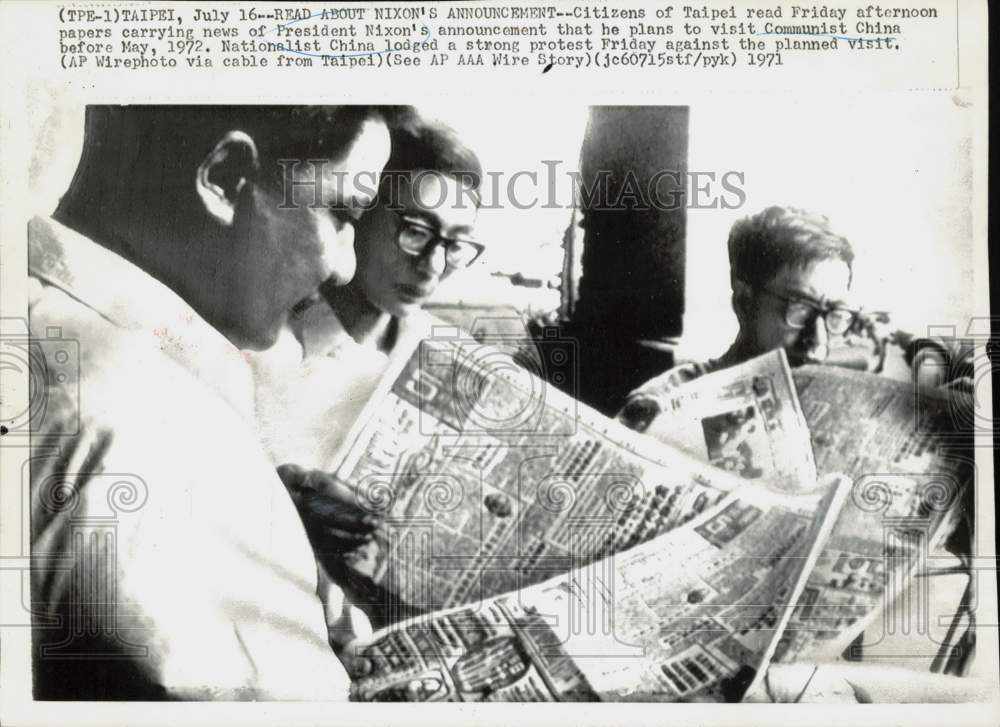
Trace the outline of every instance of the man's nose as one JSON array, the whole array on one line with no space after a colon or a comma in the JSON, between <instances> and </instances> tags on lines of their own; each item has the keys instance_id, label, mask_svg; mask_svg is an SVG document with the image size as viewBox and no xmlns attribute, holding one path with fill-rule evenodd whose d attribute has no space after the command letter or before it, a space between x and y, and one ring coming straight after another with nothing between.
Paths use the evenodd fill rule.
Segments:
<instances>
[{"instance_id":1,"label":"man's nose","mask_svg":"<svg viewBox=\"0 0 1000 727\"><path fill-rule=\"evenodd\" d=\"M352 222L342 224L335 224L327 237L324 252L324 262L330 278L334 279L338 285L346 284L353 278L357 264L354 247L355 230Z\"/></svg>"},{"instance_id":2,"label":"man's nose","mask_svg":"<svg viewBox=\"0 0 1000 727\"><path fill-rule=\"evenodd\" d=\"M814 363L821 363L826 360L829 353L829 340L824 315L816 315L813 320L803 332L803 355L807 362Z\"/></svg>"},{"instance_id":3,"label":"man's nose","mask_svg":"<svg viewBox=\"0 0 1000 727\"><path fill-rule=\"evenodd\" d=\"M443 275L447 267L446 252L445 248L443 244L435 244L431 249L427 250L419 257L417 266L420 271L429 277L439 277Z\"/></svg>"}]
</instances>

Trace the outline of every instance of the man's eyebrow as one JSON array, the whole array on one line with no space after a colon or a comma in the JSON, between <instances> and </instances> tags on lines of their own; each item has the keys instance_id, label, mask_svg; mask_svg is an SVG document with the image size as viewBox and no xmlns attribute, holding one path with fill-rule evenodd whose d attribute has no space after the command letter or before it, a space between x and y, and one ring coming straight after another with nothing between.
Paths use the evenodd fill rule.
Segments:
<instances>
[{"instance_id":1,"label":"man's eyebrow","mask_svg":"<svg viewBox=\"0 0 1000 727\"><path fill-rule=\"evenodd\" d=\"M812 294L811 292L800 289L790 289L786 291L786 295L790 297L799 298L809 302L818 303L822 302L828 307L836 307L845 308L849 307L847 301L840 299L822 299Z\"/></svg>"},{"instance_id":2,"label":"man's eyebrow","mask_svg":"<svg viewBox=\"0 0 1000 727\"><path fill-rule=\"evenodd\" d=\"M440 229L441 225L441 219L435 212L419 208L408 208L404 207L401 212L402 216L413 218Z\"/></svg>"},{"instance_id":3,"label":"man's eyebrow","mask_svg":"<svg viewBox=\"0 0 1000 727\"><path fill-rule=\"evenodd\" d=\"M473 227L469 225L459 225L452 227L448 232L453 235L470 235L473 231Z\"/></svg>"},{"instance_id":4,"label":"man's eyebrow","mask_svg":"<svg viewBox=\"0 0 1000 727\"><path fill-rule=\"evenodd\" d=\"M403 216L416 219L435 228L439 233L443 234L447 237L459 237L470 236L474 228L470 225L457 225L448 229L443 226L441 218L433 210L404 208L401 213Z\"/></svg>"},{"instance_id":5,"label":"man's eyebrow","mask_svg":"<svg viewBox=\"0 0 1000 727\"><path fill-rule=\"evenodd\" d=\"M790 287L788 288L779 288L779 292L783 295L789 297L795 297L810 300L818 301L818 298L808 291L800 288Z\"/></svg>"}]
</instances>

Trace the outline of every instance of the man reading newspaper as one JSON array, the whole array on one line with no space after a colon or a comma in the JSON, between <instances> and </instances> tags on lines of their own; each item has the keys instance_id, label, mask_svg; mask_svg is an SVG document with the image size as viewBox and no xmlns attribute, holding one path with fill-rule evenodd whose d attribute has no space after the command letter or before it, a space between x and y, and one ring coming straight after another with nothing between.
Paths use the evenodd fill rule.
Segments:
<instances>
[{"instance_id":1,"label":"man reading newspaper","mask_svg":"<svg viewBox=\"0 0 1000 727\"><path fill-rule=\"evenodd\" d=\"M785 351L792 366L829 363L879 369L887 345L877 321L847 304L853 260L851 245L821 216L793 208L772 207L737 223L730 232L729 245L734 310L741 327L735 341L721 358L704 363L681 364L635 390L618 416L627 425L725 466L741 461L744 477L761 476L751 465L769 453L764 445L752 446L747 433L753 430L752 409L740 409L728 394L741 380L748 391L761 379L750 370L738 371L741 364L777 346ZM876 477L858 481L859 495L846 506L853 513L856 500L864 505L856 518L845 515L833 539L847 550L834 551L860 557L857 538L881 538L882 516L923 515L929 538L940 547L957 518L971 524L971 488L967 463L969 452L953 435L955 402L927 389L945 384L956 390L967 390L969 347L897 334L920 391L921 406L914 407L916 394L903 384L812 367L796 376L821 473L836 471L858 477L875 472L891 476L887 486ZM785 643L784 659L816 649L830 657L845 646L844 633L860 633L859 624L870 623L885 593L880 570L868 578L851 575L845 589L820 595L818 580L806 592L809 599L823 599L809 613L814 632L801 623L797 647ZM911 513L906 500L921 501L916 492L941 485L949 491L941 510L920 506ZM863 504L865 489L888 487L896 507L883 511ZM968 528L955 529L949 546L961 556L968 551ZM722 458L717 424L722 418L722 436L741 440L728 458ZM928 447L917 442L920 431L947 444ZM856 334L875 340L874 356L868 357ZM963 636L953 648L967 657L970 642ZM957 584L951 607L963 613L958 597L964 586ZM868 555L881 562L881 546L873 541ZM705 409L707 401L717 402L718 412L713 418ZM796 459L785 452L772 461L787 463ZM691 425L705 439L690 442ZM859 657L861 637L849 655ZM917 435L906 436L906 428L916 426ZM820 628L817 619L826 619L829 625ZM698 384L707 373L712 380Z\"/></svg>"},{"instance_id":2,"label":"man reading newspaper","mask_svg":"<svg viewBox=\"0 0 1000 727\"><path fill-rule=\"evenodd\" d=\"M30 329L36 340L75 341L81 358L67 362L70 343L47 356L43 407L31 409L31 528L34 691L37 699L337 699L346 697L347 678L328 642L327 622L340 617L337 589L318 589L316 564L297 512L253 430L251 379L237 347L263 348L273 343L292 306L332 275L343 282L354 270L350 211L371 198L354 184L359 173L377 176L390 152L384 114L367 107L202 107L110 106L88 108L83 155L72 184L52 218L32 219L28 233ZM286 197L280 160L297 155L322 163L289 169L296 193Z\"/></svg>"},{"instance_id":3,"label":"man reading newspaper","mask_svg":"<svg viewBox=\"0 0 1000 727\"><path fill-rule=\"evenodd\" d=\"M341 483L352 483L361 497L384 516L385 526L377 536L381 550L373 578L392 596L386 602L365 604L379 611L390 628L375 635L376 652L403 671L370 683L381 685L363 699L463 698L464 692L430 664L442 654L417 633L430 628L420 619L450 618L453 608L535 587L562 572L602 562L610 552L629 552L650 546L716 508L738 482L718 468L706 468L672 448L655 446L565 396L547 389L543 396L536 387L543 383L523 370L497 365L497 351L455 331L423 341L401 370L390 372L347 439L335 477ZM771 379L773 388L746 395L751 407L774 412L776 391L791 399L782 403L789 436L803 436L804 427L786 369L779 363ZM751 698L787 695L786 679L799 679L800 670L776 668L774 682L757 682ZM664 589L681 577L676 560L660 549L661 568L655 578ZM790 609L783 610L781 628L769 621L776 650L800 591L784 591ZM415 622L425 624L415 630L397 624L415 609L429 613ZM352 649L354 669L378 669L367 655ZM507 612L489 629L515 629L520 619ZM720 673L731 679L749 662L730 660ZM646 693L646 698L697 698L697 695L670 691ZM505 690L476 698L529 698L525 692ZM762 553L763 541L751 545L768 530L753 529L750 551ZM822 669L819 685L828 686L829 667ZM610 651L603 662L608 669L617 659ZM465 631L465 617L449 630ZM781 443L782 433L772 432L767 439ZM801 489L817 490L815 479ZM807 696L822 700L823 694L810 692Z\"/></svg>"}]
</instances>

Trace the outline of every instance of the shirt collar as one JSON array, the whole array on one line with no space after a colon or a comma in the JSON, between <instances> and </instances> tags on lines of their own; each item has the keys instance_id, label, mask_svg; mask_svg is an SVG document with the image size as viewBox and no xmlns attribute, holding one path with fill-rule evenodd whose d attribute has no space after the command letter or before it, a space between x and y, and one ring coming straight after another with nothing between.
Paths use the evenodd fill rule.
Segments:
<instances>
[{"instance_id":1,"label":"shirt collar","mask_svg":"<svg viewBox=\"0 0 1000 727\"><path fill-rule=\"evenodd\" d=\"M296 339L300 342L304 359L317 356L334 354L338 349L359 345L346 330L333 308L320 298L291 320L291 327ZM390 326L395 327L395 340L391 354L395 356L397 351L407 354L415 347L417 341L430 335L434 318L421 309L401 318L397 317L390 320Z\"/></svg>"},{"instance_id":2,"label":"shirt collar","mask_svg":"<svg viewBox=\"0 0 1000 727\"><path fill-rule=\"evenodd\" d=\"M243 414L252 411L252 384L249 371L236 347L188 305L178 294L126 259L51 218L35 217L29 223L28 246L28 267L31 275L59 289L119 327L135 332L154 335L160 349L218 392Z\"/></svg>"}]
</instances>

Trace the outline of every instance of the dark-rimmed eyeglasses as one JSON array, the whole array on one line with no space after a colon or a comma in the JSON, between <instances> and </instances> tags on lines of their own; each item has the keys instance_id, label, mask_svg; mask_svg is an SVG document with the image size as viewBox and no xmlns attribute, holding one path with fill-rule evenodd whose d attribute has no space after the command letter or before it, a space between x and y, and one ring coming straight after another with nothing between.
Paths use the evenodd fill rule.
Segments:
<instances>
[{"instance_id":1,"label":"dark-rimmed eyeglasses","mask_svg":"<svg viewBox=\"0 0 1000 727\"><path fill-rule=\"evenodd\" d=\"M786 296L761 287L760 291L765 293L785 303L784 316L785 324L792 328L799 329L805 328L817 315L823 318L827 332L831 335L842 335L848 331L858 318L858 311L839 305L829 305L824 301L814 301L798 296Z\"/></svg>"},{"instance_id":2,"label":"dark-rimmed eyeglasses","mask_svg":"<svg viewBox=\"0 0 1000 727\"><path fill-rule=\"evenodd\" d=\"M485 250L485 245L467 238L447 237L440 234L439 230L419 219L396 211L400 223L396 239L398 247L406 254L416 257L422 256L432 250L439 244L444 246L447 265L453 268L466 268L476 261Z\"/></svg>"}]
</instances>

